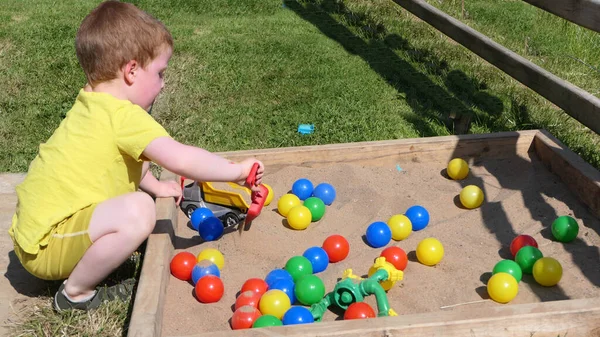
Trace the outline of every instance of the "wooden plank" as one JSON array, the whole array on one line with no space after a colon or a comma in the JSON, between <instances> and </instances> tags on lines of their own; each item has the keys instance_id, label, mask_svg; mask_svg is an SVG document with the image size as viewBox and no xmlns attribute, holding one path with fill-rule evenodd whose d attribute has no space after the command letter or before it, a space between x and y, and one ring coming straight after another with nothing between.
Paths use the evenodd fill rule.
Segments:
<instances>
[{"instance_id":1,"label":"wooden plank","mask_svg":"<svg viewBox=\"0 0 600 337\"><path fill-rule=\"evenodd\" d=\"M433 137L384 141L363 142L310 146L227 152L218 153L232 160L236 161L251 157L255 157L268 165L270 170L282 166L296 166L315 167L343 163L355 163L376 166L395 165L404 161L431 161L448 162L452 157L475 158L505 158L517 155L526 156L537 130L485 134Z\"/></svg>"},{"instance_id":2,"label":"wooden plank","mask_svg":"<svg viewBox=\"0 0 600 337\"><path fill-rule=\"evenodd\" d=\"M423 0L395 0L393 1L465 47L558 106L571 116L595 132L600 134L600 99L580 88L560 78L513 52L440 10L430 5Z\"/></svg>"},{"instance_id":3,"label":"wooden plank","mask_svg":"<svg viewBox=\"0 0 600 337\"><path fill-rule=\"evenodd\" d=\"M575 336L585 337L600 336L600 298L583 299L512 305L497 305L489 307L406 315L373 319L327 322L315 324L233 331L214 332L192 335L198 337L228 337L243 336L254 337L277 336L409 336L417 337L432 336L462 337L493 336L503 337L507 336L540 337Z\"/></svg>"},{"instance_id":4,"label":"wooden plank","mask_svg":"<svg viewBox=\"0 0 600 337\"><path fill-rule=\"evenodd\" d=\"M600 33L600 0L562 0L558 1L552 0L522 0L528 3L579 25Z\"/></svg>"},{"instance_id":5,"label":"wooden plank","mask_svg":"<svg viewBox=\"0 0 600 337\"><path fill-rule=\"evenodd\" d=\"M177 208L173 198L157 198L156 203L156 225L154 230L147 241L145 254L128 331L128 337L141 337L160 336L162 327L164 301L170 276L169 263L174 250L173 245L174 234L177 229ZM164 170L159 180L164 181L170 180L177 181L176 175Z\"/></svg>"},{"instance_id":6,"label":"wooden plank","mask_svg":"<svg viewBox=\"0 0 600 337\"><path fill-rule=\"evenodd\" d=\"M597 216L600 217L600 172L593 167L553 136L546 131L540 131L534 139L534 148L537 155L550 171L559 176L569 189L574 194Z\"/></svg>"}]
</instances>

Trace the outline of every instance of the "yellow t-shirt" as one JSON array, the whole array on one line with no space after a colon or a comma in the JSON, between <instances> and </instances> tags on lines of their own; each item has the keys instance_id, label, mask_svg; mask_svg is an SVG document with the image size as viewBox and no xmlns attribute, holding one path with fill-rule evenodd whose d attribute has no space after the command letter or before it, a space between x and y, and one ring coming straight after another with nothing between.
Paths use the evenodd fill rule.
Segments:
<instances>
[{"instance_id":1,"label":"yellow t-shirt","mask_svg":"<svg viewBox=\"0 0 600 337\"><path fill-rule=\"evenodd\" d=\"M140 182L142 166L144 159L142 153L148 144L158 137L169 136L165 129L140 107L126 100L120 100L108 94L88 92L81 90L72 108L47 142L40 145L39 152L31 164L25 180L16 187L18 202L9 233L15 242L27 253L36 254L41 246L47 245L50 231L64 220L85 207L127 193L137 191Z\"/></svg>"}]
</instances>

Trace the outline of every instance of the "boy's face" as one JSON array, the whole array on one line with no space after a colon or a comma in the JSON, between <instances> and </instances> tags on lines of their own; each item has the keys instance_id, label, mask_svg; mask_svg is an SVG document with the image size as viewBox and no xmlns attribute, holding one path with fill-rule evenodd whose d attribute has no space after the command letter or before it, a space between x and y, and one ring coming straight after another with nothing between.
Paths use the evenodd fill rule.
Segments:
<instances>
[{"instance_id":1,"label":"boy's face","mask_svg":"<svg viewBox=\"0 0 600 337\"><path fill-rule=\"evenodd\" d=\"M134 92L134 97L131 99L132 103L137 104L147 111L149 111L156 98L164 86L164 73L167 67L169 59L171 58L172 52L172 48L165 48L153 61L144 68L139 68L136 77L136 88Z\"/></svg>"}]
</instances>

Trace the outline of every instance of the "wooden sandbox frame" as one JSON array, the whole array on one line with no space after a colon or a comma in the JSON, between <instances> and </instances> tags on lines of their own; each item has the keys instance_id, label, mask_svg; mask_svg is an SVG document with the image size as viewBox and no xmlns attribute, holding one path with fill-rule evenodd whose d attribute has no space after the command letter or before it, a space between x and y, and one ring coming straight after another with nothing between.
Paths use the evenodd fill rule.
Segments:
<instances>
[{"instance_id":1,"label":"wooden sandbox frame","mask_svg":"<svg viewBox=\"0 0 600 337\"><path fill-rule=\"evenodd\" d=\"M225 157L236 160L253 156L264 162L267 167L273 168L293 165L307 167L317 167L342 163L352 163L373 166L387 166L408 160L417 161L449 161L452 157L494 159L525 156L532 151L548 169L559 177L579 200L588 207L595 216L600 216L600 173L545 130L532 130L527 131L474 135L450 136L313 146L243 151L220 153ZM235 331L223 331L200 334L195 336L394 336L400 335L421 336L564 336L600 336L600 297L514 305L500 305L483 309L468 309L406 315L365 320L326 322L316 324ZM157 223L154 233L149 237L129 327L129 336L161 336L164 301L170 276L169 263L174 251L174 234L177 229L178 209L171 198L157 199ZM160 180L177 180L176 175L164 171Z\"/></svg>"}]
</instances>

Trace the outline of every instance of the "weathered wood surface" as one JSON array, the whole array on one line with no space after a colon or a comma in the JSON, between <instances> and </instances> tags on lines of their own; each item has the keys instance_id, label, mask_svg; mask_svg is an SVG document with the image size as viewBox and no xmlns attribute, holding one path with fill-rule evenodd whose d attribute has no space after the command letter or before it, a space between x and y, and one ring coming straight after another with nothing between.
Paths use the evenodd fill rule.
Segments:
<instances>
[{"instance_id":1,"label":"weathered wood surface","mask_svg":"<svg viewBox=\"0 0 600 337\"><path fill-rule=\"evenodd\" d=\"M600 0L534 0L522 0L528 3L579 25L600 33Z\"/></svg>"}]
</instances>

